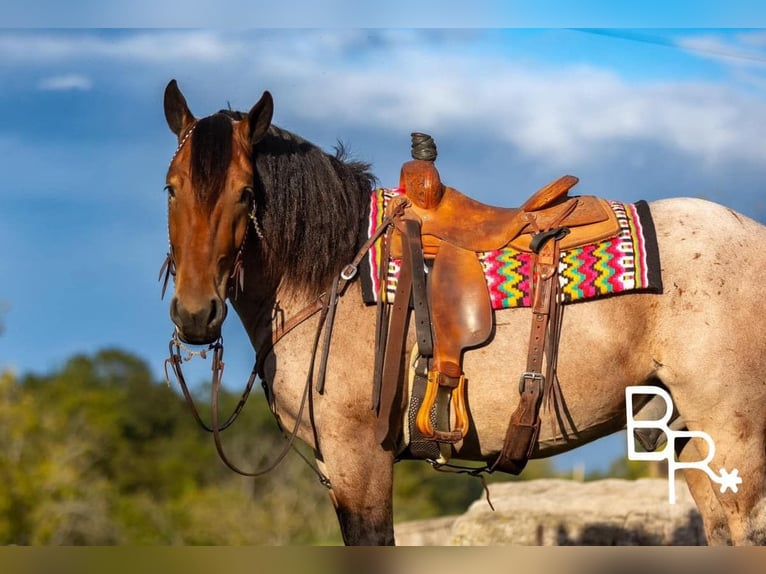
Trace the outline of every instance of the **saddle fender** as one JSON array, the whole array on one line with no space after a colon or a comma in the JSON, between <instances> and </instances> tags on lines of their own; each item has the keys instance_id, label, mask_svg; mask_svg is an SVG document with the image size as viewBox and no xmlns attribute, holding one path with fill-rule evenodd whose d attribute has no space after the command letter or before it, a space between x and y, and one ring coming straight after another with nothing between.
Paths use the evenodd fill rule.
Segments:
<instances>
[{"instance_id":1,"label":"saddle fender","mask_svg":"<svg viewBox=\"0 0 766 574\"><path fill-rule=\"evenodd\" d=\"M465 349L486 343L491 334L493 323L491 304L481 264L474 252L448 243L443 243L435 260L429 283L429 299L431 303L431 317L434 353L424 399L417 416L416 423L423 436L442 442L456 442L464 437L468 429L469 419L465 405L465 378L462 372L462 354ZM453 389L453 404L456 415L456 431L440 431L433 428L430 416L440 385Z\"/></svg>"}]
</instances>

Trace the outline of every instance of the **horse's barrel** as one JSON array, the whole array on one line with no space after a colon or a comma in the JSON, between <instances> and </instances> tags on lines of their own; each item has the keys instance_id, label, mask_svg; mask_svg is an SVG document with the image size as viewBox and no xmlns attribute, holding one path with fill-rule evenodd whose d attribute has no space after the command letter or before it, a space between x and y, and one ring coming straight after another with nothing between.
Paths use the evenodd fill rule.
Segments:
<instances>
[{"instance_id":1,"label":"horse's barrel","mask_svg":"<svg viewBox=\"0 0 766 574\"><path fill-rule=\"evenodd\" d=\"M430 136L417 132L412 134L412 155L414 159L403 164L400 176L400 186L405 192L408 198L419 207L425 209L435 208L441 200L444 192L444 187L441 182L439 174L434 163L437 154L435 144Z\"/></svg>"}]
</instances>

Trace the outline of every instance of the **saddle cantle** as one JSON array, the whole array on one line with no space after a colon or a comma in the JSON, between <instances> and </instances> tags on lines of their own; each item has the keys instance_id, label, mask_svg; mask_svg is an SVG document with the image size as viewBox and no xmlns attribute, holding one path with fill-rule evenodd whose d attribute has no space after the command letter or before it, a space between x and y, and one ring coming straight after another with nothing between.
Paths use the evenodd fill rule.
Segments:
<instances>
[{"instance_id":1,"label":"saddle cantle","mask_svg":"<svg viewBox=\"0 0 766 574\"><path fill-rule=\"evenodd\" d=\"M493 328L493 312L478 254L508 247L532 254L534 262L532 320L526 370L519 380L520 404L511 416L503 447L491 468L517 474L524 467L535 445L540 423L539 410L543 395L554 382L550 365L556 362L549 356L544 370L545 348L555 354L559 326L558 263L560 250L586 245L616 236L621 231L617 218L607 202L594 196L569 196L569 192L579 179L568 174L539 189L519 208L494 207L479 202L442 183L434 162L436 155L435 145L425 158L413 152L413 159L402 165L399 188L405 193L389 203L388 215L395 224L386 241L389 255L401 259L405 282L397 287L396 304L391 314L381 313L401 338L410 309L409 300L415 301L415 311L430 322L429 352L421 352L428 362L424 395L416 416L417 429L425 439L438 443L442 459L449 457L449 445L464 439L470 424L465 399L466 375L461 368L464 350L487 343ZM378 440L388 448L397 443L398 419L390 410L398 389L402 345L385 350L380 384L385 408L379 409ZM413 133L413 151L422 144L431 137ZM424 264L429 269L427 282L408 279L422 272ZM449 404L454 409L455 429L450 428ZM424 284L425 294L416 292L418 283ZM417 311L427 300L428 312ZM378 333L386 332L388 325L379 326ZM422 256L412 254L414 245Z\"/></svg>"}]
</instances>

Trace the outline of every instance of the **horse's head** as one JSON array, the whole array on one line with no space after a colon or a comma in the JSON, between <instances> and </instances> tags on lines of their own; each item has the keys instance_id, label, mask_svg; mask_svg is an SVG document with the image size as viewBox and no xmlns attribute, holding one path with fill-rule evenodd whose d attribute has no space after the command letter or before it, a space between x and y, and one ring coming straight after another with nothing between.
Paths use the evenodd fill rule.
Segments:
<instances>
[{"instance_id":1,"label":"horse's head","mask_svg":"<svg viewBox=\"0 0 766 574\"><path fill-rule=\"evenodd\" d=\"M200 119L194 117L176 83L173 79L167 86L164 95L164 112L169 127L178 138L178 147L170 163L166 180L170 250L170 265L175 265L175 290L170 305L170 315L182 340L194 344L211 343L219 337L226 314L226 299L236 277L254 206L251 147L266 134L271 122L273 107L271 95L266 91L247 114L219 113Z\"/></svg>"}]
</instances>

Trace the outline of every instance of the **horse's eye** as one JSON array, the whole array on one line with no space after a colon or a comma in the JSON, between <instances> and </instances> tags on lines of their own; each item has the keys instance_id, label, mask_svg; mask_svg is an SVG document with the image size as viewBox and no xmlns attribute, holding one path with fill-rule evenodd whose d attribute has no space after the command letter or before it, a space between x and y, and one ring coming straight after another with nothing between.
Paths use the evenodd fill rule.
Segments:
<instances>
[{"instance_id":1,"label":"horse's eye","mask_svg":"<svg viewBox=\"0 0 766 574\"><path fill-rule=\"evenodd\" d=\"M239 202L242 204L248 205L252 202L253 198L254 191L252 187L246 185L241 191Z\"/></svg>"},{"instance_id":2,"label":"horse's eye","mask_svg":"<svg viewBox=\"0 0 766 574\"><path fill-rule=\"evenodd\" d=\"M163 188L167 193L170 199L175 197L175 190L172 185L167 185Z\"/></svg>"}]
</instances>

